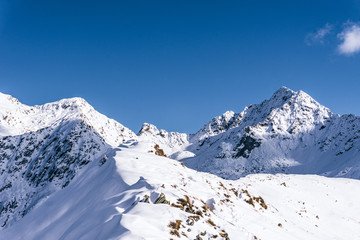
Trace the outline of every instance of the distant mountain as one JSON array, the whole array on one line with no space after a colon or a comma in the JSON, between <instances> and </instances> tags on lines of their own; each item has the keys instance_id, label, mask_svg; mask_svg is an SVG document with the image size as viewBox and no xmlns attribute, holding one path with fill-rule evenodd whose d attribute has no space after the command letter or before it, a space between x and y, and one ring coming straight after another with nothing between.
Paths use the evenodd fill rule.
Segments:
<instances>
[{"instance_id":1,"label":"distant mountain","mask_svg":"<svg viewBox=\"0 0 360 240\"><path fill-rule=\"evenodd\" d=\"M189 139L191 143L186 149L194 154L194 157L182 160L189 167L198 170L212 173L227 179L235 179L253 173L297 173L318 174L326 176L360 178L360 117L349 115L340 116L331 112L328 108L321 105L303 91L295 92L287 88L283 87L274 93L270 99L258 104L248 106L240 114L229 111L218 117L214 118L193 136Z\"/></svg>"},{"instance_id":2,"label":"distant mountain","mask_svg":"<svg viewBox=\"0 0 360 240\"><path fill-rule=\"evenodd\" d=\"M346 177L360 179L360 117L350 114L340 116L331 112L328 108L324 107L303 91L295 92L285 87L281 87L268 99L259 104L249 105L240 114L229 110L220 116L214 118L200 129L197 133L188 135L173 132L169 134L164 130L159 130L153 125L144 125L139 135L151 140L163 148L169 157L184 162L186 166L200 171L209 172L226 179L235 179L253 173L283 173L316 174L334 177ZM150 129L145 134L144 129Z\"/></svg>"}]
</instances>

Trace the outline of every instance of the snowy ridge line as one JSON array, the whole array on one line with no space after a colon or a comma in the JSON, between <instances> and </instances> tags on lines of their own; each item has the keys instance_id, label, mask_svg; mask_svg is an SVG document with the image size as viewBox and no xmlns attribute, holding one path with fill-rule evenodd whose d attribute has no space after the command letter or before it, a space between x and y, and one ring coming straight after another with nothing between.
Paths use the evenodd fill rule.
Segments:
<instances>
[{"instance_id":1,"label":"snowy ridge line","mask_svg":"<svg viewBox=\"0 0 360 240\"><path fill-rule=\"evenodd\" d=\"M317 233L319 225L311 220L308 224L314 224L315 228L281 211L277 202L291 205L292 209L297 207L294 201L304 201L303 197L289 193L285 202L273 196L273 192L261 187L261 183L269 181L274 178L282 182L278 185L269 185L269 189L283 193L289 185L287 181L294 181L290 191L315 192L299 185L306 180L306 176L276 175L256 175L237 180L250 174L266 173L309 174L360 179L360 118L353 115L336 115L302 91L295 92L283 86L267 100L247 107L240 113L228 111L221 116L214 118L195 134L168 132L145 122L138 134L98 112L82 98L65 99L39 106L26 106L10 95L0 94L0 190L0 234L5 233L12 239L36 239L57 234L59 239L80 239L83 235L95 240L98 233L105 239L166 239L179 237L187 239L212 238L225 239L229 236L242 236L249 239L289 236L278 230L291 225L286 231L298 231L308 237L298 239L320 239L318 234L325 234L331 222L327 207L337 207L329 203L322 211L329 222ZM329 179L315 176L307 182L319 186L333 184L343 188L345 192L329 190L336 201L341 193L349 198L348 185L354 188L359 187L356 180ZM247 226L248 221L239 220L233 213L242 214L234 208L249 209L252 221L266 220L274 234ZM273 223L273 217L299 222L310 234L281 220L281 227ZM45 209L53 209L57 209L37 227L29 223L43 217ZM133 221L144 223L151 221L149 229L137 229ZM151 215L158 211L165 217L160 220ZM80 206L95 209L95 213L88 212ZM106 198L95 194L99 188ZM345 215L350 219L355 218L350 211ZM307 208L295 213L301 217ZM358 222L350 220L352 228L357 226ZM352 205L353 201L341 200L345 204ZM316 205L316 199L310 198L311 204ZM252 178L248 186L242 182ZM69 217L75 221L68 225ZM334 232L336 239L343 239ZM57 202L57 198L62 199L64 203ZM251 184L260 187L252 189ZM159 201L166 204L159 207ZM202 188L209 193L198 191ZM253 212L261 212L260 217ZM93 219L101 215L99 221ZM237 224L229 223L229 218ZM93 208L98 204L105 206ZM314 216L305 216L309 220ZM349 231L356 235L357 231Z\"/></svg>"},{"instance_id":2,"label":"snowy ridge line","mask_svg":"<svg viewBox=\"0 0 360 240\"><path fill-rule=\"evenodd\" d=\"M215 118L207 124L190 139L191 145L184 149L192 153L196 156L181 159L187 166L196 170L209 172L228 179L235 179L253 173L298 173L317 174L335 177L341 177L360 178L360 162L357 160L359 156L360 118L353 115L345 115L341 116L334 114L327 108L321 105L303 91L295 92L282 86L270 99L259 104L247 106L240 114L228 112L221 116Z\"/></svg>"},{"instance_id":3,"label":"snowy ridge line","mask_svg":"<svg viewBox=\"0 0 360 240\"><path fill-rule=\"evenodd\" d=\"M29 106L22 104L15 98L9 95L0 93L0 135L6 136L11 135L18 135L23 133L36 131L42 128L56 126L66 121L78 119L85 121L89 125L93 127L111 146L116 146L129 139L136 138L136 134L129 129L112 119L107 118L106 116L98 112L82 98L77 97L75 98L63 99L59 101L42 105Z\"/></svg>"},{"instance_id":4,"label":"snowy ridge line","mask_svg":"<svg viewBox=\"0 0 360 240\"><path fill-rule=\"evenodd\" d=\"M12 96L0 93L0 181L0 228L6 228L20 219L51 194L67 186L77 174L91 162L98 158L111 146L117 146L127 140L138 138L133 132L114 120L99 113L82 98L64 99L56 102L33 106L24 105Z\"/></svg>"}]
</instances>

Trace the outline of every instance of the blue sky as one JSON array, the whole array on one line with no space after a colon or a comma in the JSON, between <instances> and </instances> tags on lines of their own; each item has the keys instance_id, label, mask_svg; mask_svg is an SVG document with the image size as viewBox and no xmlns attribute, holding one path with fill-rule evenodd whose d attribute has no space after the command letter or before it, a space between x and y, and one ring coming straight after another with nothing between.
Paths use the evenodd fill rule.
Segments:
<instances>
[{"instance_id":1,"label":"blue sky","mask_svg":"<svg viewBox=\"0 0 360 240\"><path fill-rule=\"evenodd\" d=\"M269 97L281 86L286 86L294 90L303 90L338 114L351 113L360 115L359 105L360 101L360 0L338 1L208 1L90 1L72 1L64 0L42 1L0 0L0 91L14 96L24 103L30 105L39 104L75 96L83 97L99 111L116 120L135 131L139 130L143 122L149 122L167 130L185 132L195 132L206 122L228 110L239 112L247 105L260 102Z\"/></svg>"}]
</instances>

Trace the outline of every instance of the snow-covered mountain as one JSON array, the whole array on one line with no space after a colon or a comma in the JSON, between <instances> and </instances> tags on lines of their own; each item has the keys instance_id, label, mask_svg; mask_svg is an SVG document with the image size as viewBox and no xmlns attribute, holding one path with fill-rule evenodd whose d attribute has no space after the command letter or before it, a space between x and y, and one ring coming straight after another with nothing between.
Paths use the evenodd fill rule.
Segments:
<instances>
[{"instance_id":1,"label":"snow-covered mountain","mask_svg":"<svg viewBox=\"0 0 360 240\"><path fill-rule=\"evenodd\" d=\"M262 103L248 106L239 114L229 111L220 116L213 119L200 130L190 139L191 143L186 150L194 153L195 157L182 160L186 165L197 170L209 172L228 179L236 179L251 173L275 173L279 172L288 173L303 173L318 174L328 176L360 178L360 117L349 115L340 116L331 112L328 108L321 105L303 91L295 92L282 86L269 100L262 101Z\"/></svg>"},{"instance_id":2,"label":"snow-covered mountain","mask_svg":"<svg viewBox=\"0 0 360 240\"><path fill-rule=\"evenodd\" d=\"M160 130L152 124L145 123L137 134L115 121L99 113L84 100L80 98L66 99L38 106L26 106L7 94L0 94L0 185L0 239L219 239L337 239L360 238L357 201L360 184L360 167L359 150L360 118L353 115L338 116L302 91L295 92L282 86L270 99L258 104L247 106L241 114L229 111L213 119L195 134L187 134ZM254 173L280 173L315 174L324 176L248 174ZM329 178L325 176L354 178L356 179Z\"/></svg>"},{"instance_id":3,"label":"snow-covered mountain","mask_svg":"<svg viewBox=\"0 0 360 240\"><path fill-rule=\"evenodd\" d=\"M0 94L0 151L0 228L6 227L22 217L41 200L57 190L67 186L79 170L91 162L103 157L103 153L111 146L116 146L127 140L137 138L133 132L115 121L97 112L84 100L80 98L66 99L40 106L27 106L22 104L16 99L8 95Z\"/></svg>"},{"instance_id":4,"label":"snow-covered mountain","mask_svg":"<svg viewBox=\"0 0 360 240\"><path fill-rule=\"evenodd\" d=\"M117 146L124 141L135 137L136 136L133 132L116 121L108 118L104 115L98 112L82 98L78 98L64 99L59 101L38 106L29 106L22 104L15 98L9 95L0 93L0 135L5 136L10 136L17 135L29 132L33 132L46 127L55 127L67 121L80 120L90 126L108 143L113 146Z\"/></svg>"}]
</instances>

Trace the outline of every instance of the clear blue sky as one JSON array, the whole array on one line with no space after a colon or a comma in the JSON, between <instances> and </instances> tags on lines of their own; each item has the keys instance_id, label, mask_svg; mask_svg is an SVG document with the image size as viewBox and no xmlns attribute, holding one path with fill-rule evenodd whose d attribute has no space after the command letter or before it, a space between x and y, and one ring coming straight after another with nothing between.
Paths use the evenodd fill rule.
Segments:
<instances>
[{"instance_id":1,"label":"clear blue sky","mask_svg":"<svg viewBox=\"0 0 360 240\"><path fill-rule=\"evenodd\" d=\"M338 114L349 113L360 114L360 54L355 43L347 48L351 53L340 52L339 47L344 42L346 30L355 29L360 21L360 0L338 1L321 0L313 1L210 1L178 1L174 0L154 1L120 1L16 0L0 0L0 91L14 96L24 103L30 105L40 104L65 98L77 96L83 97L99 111L137 132L143 122L150 122L163 129L184 132L196 132L205 122L227 110L239 112L247 105L260 102L268 97L281 86L286 86L294 90L303 90Z\"/></svg>"}]
</instances>

